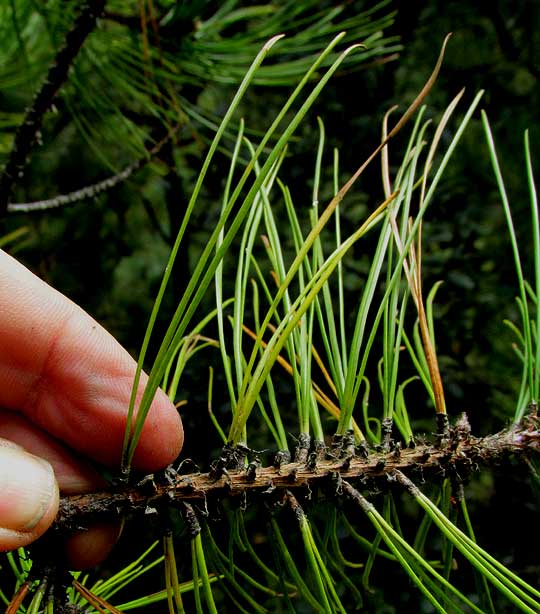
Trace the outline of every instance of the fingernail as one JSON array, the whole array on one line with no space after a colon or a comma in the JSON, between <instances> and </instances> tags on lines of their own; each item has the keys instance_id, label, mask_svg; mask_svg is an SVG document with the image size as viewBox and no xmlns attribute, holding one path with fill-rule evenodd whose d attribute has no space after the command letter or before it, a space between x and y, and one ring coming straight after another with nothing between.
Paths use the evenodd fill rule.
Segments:
<instances>
[{"instance_id":1,"label":"fingernail","mask_svg":"<svg viewBox=\"0 0 540 614\"><path fill-rule=\"evenodd\" d=\"M0 527L11 530L25 532L31 531L38 524L50 507L57 495L57 486L52 466L46 461L30 454L20 449L8 447L0 447Z\"/></svg>"},{"instance_id":2,"label":"fingernail","mask_svg":"<svg viewBox=\"0 0 540 614\"><path fill-rule=\"evenodd\" d=\"M23 448L14 442L1 438L0 439L0 447L4 447L18 449L22 450Z\"/></svg>"}]
</instances>

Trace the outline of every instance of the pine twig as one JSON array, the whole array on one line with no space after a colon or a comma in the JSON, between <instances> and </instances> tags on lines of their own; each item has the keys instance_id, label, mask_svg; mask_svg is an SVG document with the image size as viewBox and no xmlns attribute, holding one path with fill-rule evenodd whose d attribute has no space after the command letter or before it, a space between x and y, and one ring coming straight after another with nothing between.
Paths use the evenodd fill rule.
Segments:
<instances>
[{"instance_id":1,"label":"pine twig","mask_svg":"<svg viewBox=\"0 0 540 614\"><path fill-rule=\"evenodd\" d=\"M110 189L126 180L148 160L144 159L136 162L128 166L120 172L103 180L68 193L59 195L49 199L22 203L9 203L7 206L7 213L25 213L52 209L71 204L87 199L94 198L100 194Z\"/></svg>"},{"instance_id":2,"label":"pine twig","mask_svg":"<svg viewBox=\"0 0 540 614\"><path fill-rule=\"evenodd\" d=\"M148 152L146 156L129 165L118 173L103 180L66 194L61 194L53 198L25 203L9 203L6 208L9 213L42 211L76 203L84 199L93 198L106 191L125 181L134 173L141 168L160 152L163 147L172 137L175 132L172 132L160 141Z\"/></svg>"},{"instance_id":3,"label":"pine twig","mask_svg":"<svg viewBox=\"0 0 540 614\"><path fill-rule=\"evenodd\" d=\"M50 107L58 91L67 79L69 71L85 40L95 27L97 19L104 9L105 0L85 0L82 5L78 16L75 20L71 29L67 34L64 46L60 48L50 67L46 78L27 111L23 122L17 130L11 152L0 179L0 216L6 212L12 189L15 182L23 171L42 125L45 113Z\"/></svg>"},{"instance_id":4,"label":"pine twig","mask_svg":"<svg viewBox=\"0 0 540 614\"><path fill-rule=\"evenodd\" d=\"M185 475L166 473L165 479L149 475L139 484L121 490L63 497L56 523L57 530L69 530L87 525L92 521L139 512L149 513L170 505L252 495L267 495L308 488L325 487L328 492L340 493L342 479L366 485L385 485L396 471L428 482L450 476L462 481L482 467L508 463L510 458L527 459L529 455L540 452L540 417L533 412L520 423L493 435L478 438L471 435L467 419L464 415L449 432L449 437L442 446L439 442L419 444L414 447L402 449L398 446L387 452L372 451L366 456L347 456L340 458L329 458L316 462L296 462L259 468L255 471L240 469L228 471L189 474Z\"/></svg>"}]
</instances>

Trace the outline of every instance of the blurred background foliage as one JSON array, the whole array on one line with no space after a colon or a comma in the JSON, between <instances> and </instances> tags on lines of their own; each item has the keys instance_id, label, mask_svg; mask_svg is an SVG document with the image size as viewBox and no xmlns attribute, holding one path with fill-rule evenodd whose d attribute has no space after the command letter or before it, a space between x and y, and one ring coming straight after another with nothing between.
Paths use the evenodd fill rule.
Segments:
<instances>
[{"instance_id":1,"label":"blurred background foliage","mask_svg":"<svg viewBox=\"0 0 540 614\"><path fill-rule=\"evenodd\" d=\"M271 56L241 109L251 125L268 125L294 78L303 71L302 57L312 57L338 30L348 29L347 41L366 41L365 53L351 57L315 105L294 144L294 155L286 162L285 175L298 203L305 199L307 216L318 133L316 115L323 119L330 148L339 147L341 178L346 179L379 141L383 114L395 103L402 109L416 96L430 72L445 34L453 32L441 74L428 100L428 113L436 117L463 86L469 101L479 89L486 89L483 103L493 127L521 241L527 246L529 217L522 142L524 128L530 128L533 162L540 159L538 115L540 56L540 1L447 2L440 0L373 3L369 2L291 2L277 0L273 3L153 0L144 2L109 0L103 17L82 50L53 107L46 114L38 143L11 195L11 203L43 200L89 186L147 157L149 162L111 190L68 206L28 213L6 213L0 221L0 237L24 228L25 232L7 249L57 289L85 308L136 356L169 250L208 142L252 58L269 37L284 30L288 37ZM520 372L503 319L516 319L514 270L503 215L478 117L470 125L446 174L442 190L425 223L424 286L429 289L438 280L445 281L437 294L435 315L438 348L450 415L467 410L475 433L484 434L501 428L513 412ZM79 3L0 0L0 164L8 160L15 132L34 93L71 24ZM480 523L479 541L494 541L536 579L540 573L525 533L538 502L519 478L511 487L486 475L478 482L475 500L478 517L498 511L492 522ZM186 432L186 454L203 461L220 440L212 433L206 409L207 366L220 363L208 350L192 362L180 396ZM188 255L177 269L160 317L164 326L218 213L226 166L216 165L205 188L205 206L196 211L190 226ZM355 187L344 212L352 227L382 196L379 169L373 167ZM354 251L345 259L347 291L354 294L369 267L364 246ZM501 535L499 522L518 502L523 512L523 528ZM321 201L331 196L332 158L326 154L327 193L321 193ZM165 137L166 142L150 160L149 151ZM388 612L380 602L372 611ZM371 21L357 17L368 10Z\"/></svg>"},{"instance_id":2,"label":"blurred background foliage","mask_svg":"<svg viewBox=\"0 0 540 614\"><path fill-rule=\"evenodd\" d=\"M251 125L268 124L292 78L302 70L301 58L312 55L334 33L348 26L348 41L367 39L368 53L358 61L354 54L317 103L296 142L286 170L298 196L309 184L317 137L316 114L323 119L330 145L340 149L342 178L346 178L378 141L382 116L392 104L406 105L422 87L444 35L454 32L439 80L429 99L429 113L436 115L464 85L470 98L481 88L486 89L484 104L493 125L516 218L525 220L517 233L527 242L527 216L519 214L526 204L521 141L524 129L530 127L533 155L538 149L538 32L539 2L466 2L379 2L368 27L358 14L374 7L366 2L331 3L177 2L110 2L106 3L106 12L77 59L69 79L45 119L40 139L11 198L14 203L46 199L91 185L143 158L162 137L172 137L150 162L124 182L93 199L41 212L8 214L1 220L3 235L25 225L26 237L12 250L28 266L95 316L135 355L168 251L213 128L257 49L285 23L287 38L263 69L242 110ZM425 286L445 280L437 296L438 342L451 409L468 411L475 429L488 432L494 428L490 418L508 416L517 384L513 377L509 336L500 323L513 315L514 280L502 213L477 119L467 132L445 180L439 203L426 223ZM3 0L0 108L0 160L6 161L15 131L55 51L72 23L77 2L55 6ZM217 167L207 188L207 205L196 212L191 226L189 257L175 273L174 288L181 290L219 207L223 175ZM374 167L356 188L346 210L353 224L381 195L379 170ZM356 252L348 260L350 291L360 284L367 262ZM327 155L327 195L331 189L331 155ZM321 17L336 26L323 28Z\"/></svg>"}]
</instances>

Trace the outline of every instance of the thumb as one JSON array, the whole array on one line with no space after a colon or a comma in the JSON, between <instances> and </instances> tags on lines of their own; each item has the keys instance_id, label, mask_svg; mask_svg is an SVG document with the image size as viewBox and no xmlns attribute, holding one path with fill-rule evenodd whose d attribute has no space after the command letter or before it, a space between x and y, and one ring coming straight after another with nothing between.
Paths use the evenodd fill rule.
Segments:
<instances>
[{"instance_id":1,"label":"thumb","mask_svg":"<svg viewBox=\"0 0 540 614\"><path fill-rule=\"evenodd\" d=\"M47 461L28 453L14 443L0 439L0 551L10 550L27 545L43 534L52 523L58 511L59 499L58 487L52 467Z\"/></svg>"}]
</instances>

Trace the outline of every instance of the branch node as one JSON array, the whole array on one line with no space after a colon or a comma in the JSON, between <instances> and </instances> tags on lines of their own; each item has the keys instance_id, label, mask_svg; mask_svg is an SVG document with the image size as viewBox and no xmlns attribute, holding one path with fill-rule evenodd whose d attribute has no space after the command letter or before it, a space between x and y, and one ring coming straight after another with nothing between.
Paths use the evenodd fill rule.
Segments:
<instances>
[{"instance_id":1,"label":"branch node","mask_svg":"<svg viewBox=\"0 0 540 614\"><path fill-rule=\"evenodd\" d=\"M257 470L261 467L261 463L260 459L257 455L248 465L246 469L246 474L249 481L255 481L257 476Z\"/></svg>"},{"instance_id":2,"label":"branch node","mask_svg":"<svg viewBox=\"0 0 540 614\"><path fill-rule=\"evenodd\" d=\"M295 462L301 463L305 463L307 459L309 450L311 445L311 436L307 433L300 433L298 440L298 444L295 450Z\"/></svg>"},{"instance_id":3,"label":"branch node","mask_svg":"<svg viewBox=\"0 0 540 614\"><path fill-rule=\"evenodd\" d=\"M437 431L435 437L436 435L436 445L440 448L447 444L449 440L450 436L450 429L448 415L449 414L440 412L436 414L436 427Z\"/></svg>"},{"instance_id":4,"label":"branch node","mask_svg":"<svg viewBox=\"0 0 540 614\"><path fill-rule=\"evenodd\" d=\"M343 437L342 444L341 457L355 456L354 430L350 429L349 428Z\"/></svg>"},{"instance_id":5,"label":"branch node","mask_svg":"<svg viewBox=\"0 0 540 614\"><path fill-rule=\"evenodd\" d=\"M316 472L317 470L318 456L316 451L313 451L309 453L306 463L306 469L312 472Z\"/></svg>"},{"instance_id":6,"label":"branch node","mask_svg":"<svg viewBox=\"0 0 540 614\"><path fill-rule=\"evenodd\" d=\"M274 458L273 465L279 471L283 465L290 463L291 459L291 454L289 450L283 449L285 450L279 450L276 454Z\"/></svg>"},{"instance_id":7,"label":"branch node","mask_svg":"<svg viewBox=\"0 0 540 614\"><path fill-rule=\"evenodd\" d=\"M392 438L393 424L392 418L386 418L382 420L381 427L381 434L382 444L384 452L388 452L392 449L394 442Z\"/></svg>"},{"instance_id":8,"label":"branch node","mask_svg":"<svg viewBox=\"0 0 540 614\"><path fill-rule=\"evenodd\" d=\"M340 470L346 472L350 470L351 465L351 461L352 461L354 457L352 456L347 456L343 461L340 467Z\"/></svg>"},{"instance_id":9,"label":"branch node","mask_svg":"<svg viewBox=\"0 0 540 614\"><path fill-rule=\"evenodd\" d=\"M192 539L196 537L201 531L201 527L197 517L197 515L192 505L188 503L183 504L184 509L184 513L183 513L190 535Z\"/></svg>"},{"instance_id":10,"label":"branch node","mask_svg":"<svg viewBox=\"0 0 540 614\"><path fill-rule=\"evenodd\" d=\"M359 456L364 459L368 459L369 457L369 448L367 443L365 439L363 439L356 447L356 451Z\"/></svg>"},{"instance_id":11,"label":"branch node","mask_svg":"<svg viewBox=\"0 0 540 614\"><path fill-rule=\"evenodd\" d=\"M320 440L314 440L313 444L315 452L317 459L317 461L323 461L326 456L327 451L327 447L324 441Z\"/></svg>"}]
</instances>

